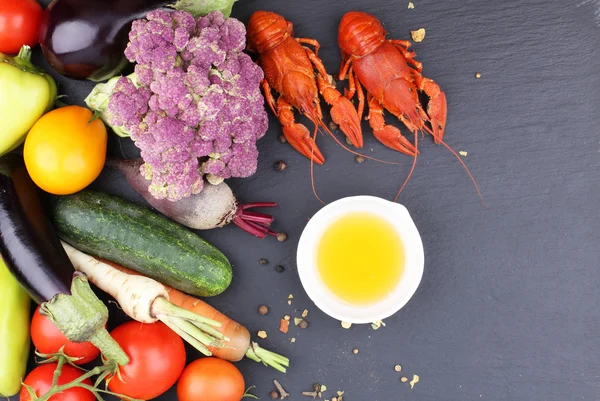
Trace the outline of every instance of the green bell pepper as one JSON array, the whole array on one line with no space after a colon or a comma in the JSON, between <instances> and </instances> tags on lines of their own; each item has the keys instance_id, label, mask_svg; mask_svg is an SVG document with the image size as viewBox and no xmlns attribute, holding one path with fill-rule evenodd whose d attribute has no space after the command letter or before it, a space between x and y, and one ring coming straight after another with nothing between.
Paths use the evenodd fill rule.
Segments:
<instances>
[{"instance_id":1,"label":"green bell pepper","mask_svg":"<svg viewBox=\"0 0 600 401\"><path fill-rule=\"evenodd\" d=\"M0 396L8 397L18 393L21 387L21 382L24 378L30 347L30 297L9 271L1 257L0 260Z\"/></svg>"},{"instance_id":2,"label":"green bell pepper","mask_svg":"<svg viewBox=\"0 0 600 401\"><path fill-rule=\"evenodd\" d=\"M57 96L57 87L54 79L33 65L30 60L32 52L30 46L23 46L17 56L13 57L6 56L0 53L0 94L0 128L0 157L23 143L28 132L38 119L46 112L52 108Z\"/></svg>"}]
</instances>

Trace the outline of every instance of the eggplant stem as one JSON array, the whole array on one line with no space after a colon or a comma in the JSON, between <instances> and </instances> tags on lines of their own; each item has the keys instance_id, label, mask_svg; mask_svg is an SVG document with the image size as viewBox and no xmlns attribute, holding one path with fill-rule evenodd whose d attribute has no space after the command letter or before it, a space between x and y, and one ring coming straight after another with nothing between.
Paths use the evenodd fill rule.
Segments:
<instances>
[{"instance_id":1,"label":"eggplant stem","mask_svg":"<svg viewBox=\"0 0 600 401\"><path fill-rule=\"evenodd\" d=\"M120 365L125 365L129 362L129 358L119 345L110 335L105 327L108 320L108 310L105 304L96 297L89 284L87 276L77 272L72 280L71 289L71 295L59 294L49 301L41 305L40 312L49 318L69 340L76 342L84 342L89 341L96 345L107 359L115 362Z\"/></svg>"}]
</instances>

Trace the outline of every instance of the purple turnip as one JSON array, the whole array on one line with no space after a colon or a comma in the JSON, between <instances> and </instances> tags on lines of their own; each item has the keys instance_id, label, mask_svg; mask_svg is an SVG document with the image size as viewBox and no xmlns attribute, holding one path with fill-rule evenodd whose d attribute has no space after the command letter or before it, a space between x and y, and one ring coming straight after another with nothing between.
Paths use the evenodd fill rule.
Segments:
<instances>
[{"instance_id":1,"label":"purple turnip","mask_svg":"<svg viewBox=\"0 0 600 401\"><path fill-rule=\"evenodd\" d=\"M131 186L154 208L159 212L179 223L190 228L200 230L206 230L223 227L231 222L247 232L260 238L264 238L268 235L276 236L279 234L269 228L275 218L269 215L250 211L251 208L265 208L278 206L273 202L265 202L240 205L229 186L223 182L218 185L205 183L203 190L198 194L173 202L166 199L157 199L151 195L148 189L150 182L140 174L140 166L144 163L142 159L112 159L107 161L107 166L118 170L123 173Z\"/></svg>"}]
</instances>

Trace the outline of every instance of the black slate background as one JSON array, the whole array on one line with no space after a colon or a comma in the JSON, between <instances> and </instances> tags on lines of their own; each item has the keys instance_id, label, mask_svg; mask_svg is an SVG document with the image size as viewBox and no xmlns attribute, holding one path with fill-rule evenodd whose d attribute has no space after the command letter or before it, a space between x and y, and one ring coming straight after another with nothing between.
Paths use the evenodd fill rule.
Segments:
<instances>
[{"instance_id":1,"label":"black slate background","mask_svg":"<svg viewBox=\"0 0 600 401\"><path fill-rule=\"evenodd\" d=\"M556 401L600 399L599 241L600 169L600 35L593 2L562 0L452 1L414 0L415 10L407 10L407 0L340 1L292 0L285 1L239 0L233 15L246 22L253 11L261 9L279 12L295 24L297 36L317 38L323 46L320 54L331 73L338 68L337 24L345 11L366 10L379 17L393 38L409 39L409 30L426 27L427 37L414 47L424 65L424 74L436 80L449 97L446 143L469 154L464 158L477 180L490 207L484 209L463 169L450 153L425 138L415 174L400 200L411 212L422 235L426 254L425 275L417 294L404 309L386 321L387 326L375 332L368 326L354 326L348 331L316 309L303 291L295 267L295 247L305 223L321 206L311 193L308 161L277 140L281 130L273 117L268 135L260 142L260 170L253 178L230 182L241 201L273 200L280 203L275 227L288 233L290 239L282 245L273 239L259 241L232 227L201 234L229 255L236 273L230 290L209 302L253 331L266 330L270 336L260 343L292 358L292 366L286 376L249 361L238 364L248 383L262 399L268 398L272 379L280 379L295 401L316 382L325 383L329 390L324 398L331 399L336 390L344 390L346 401L419 400L463 401L467 400ZM362 193L392 198L408 171L412 159L387 150L365 130L365 152L376 157L403 162L399 167L370 162L359 165L329 137L319 137L319 145L327 158L326 166L315 169L318 192L327 201ZM308 308L310 327L303 331L293 326L287 336L277 331L279 319L286 314L295 315ZM140 201L118 175L106 173L94 186ZM60 85L69 102L80 103L92 84L60 79ZM111 154L133 157L136 149L127 141L111 137ZM414 372L422 378L413 391L398 379L402 374L411 377ZM111 328L125 318L120 311L112 307ZM261 318L255 310L261 303L271 307L271 314ZM273 171L273 163L282 159L289 167L282 173ZM158 400L177 400L173 389ZM275 273L277 263L287 267L284 273ZM271 262L266 267L257 263L263 256ZM403 374L394 372L395 363L403 365ZM294 295L292 306L287 305L288 293ZM198 356L190 351L190 361Z\"/></svg>"}]
</instances>

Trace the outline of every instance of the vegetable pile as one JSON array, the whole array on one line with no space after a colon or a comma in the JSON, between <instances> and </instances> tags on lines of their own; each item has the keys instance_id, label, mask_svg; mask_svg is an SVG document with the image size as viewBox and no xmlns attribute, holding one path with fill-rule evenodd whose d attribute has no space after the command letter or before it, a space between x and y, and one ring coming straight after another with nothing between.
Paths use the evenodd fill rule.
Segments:
<instances>
[{"instance_id":1,"label":"vegetable pile","mask_svg":"<svg viewBox=\"0 0 600 401\"><path fill-rule=\"evenodd\" d=\"M105 109L103 119L122 134L128 133L141 151L145 164L141 166L142 175L151 182L149 189L151 194L158 199L166 198L174 202L202 191L205 178L215 185L230 177L248 177L256 173L258 152L255 142L264 135L269 125L259 84L263 78L262 70L244 53L246 30L242 23L234 19L225 19L221 13L215 12L195 20L188 12L156 10L149 13L145 20L135 21L129 35L130 41L125 52L128 59L135 64L135 73L127 77L114 78L106 84L99 85L86 100L87 105L96 110Z\"/></svg>"},{"instance_id":2,"label":"vegetable pile","mask_svg":"<svg viewBox=\"0 0 600 401\"><path fill-rule=\"evenodd\" d=\"M245 357L285 373L290 360L253 342L247 329L196 297L210 297L224 292L230 285L234 271L225 254L187 228L207 230L233 223L259 238L283 235L271 229L273 217L249 209L278 206L274 202L239 203L224 179L249 177L256 172L258 156L257 142L267 131L268 121L260 86L264 73L245 52L245 25L229 16L233 0L183 0L173 5L176 11L161 9L168 1L116 1L79 3L73 0L54 0L44 13L34 0L7 1L0 4L0 18L12 23L28 14L30 21L10 32L0 27L0 57L0 101L0 115L4 128L0 138L0 348L5 349L0 360L0 396L20 395L20 400L91 401L108 394L124 400L146 400L160 396L179 381L177 392L180 400L235 401L248 396L243 376L233 364ZM86 100L90 108L62 104L54 79L29 61L38 35L47 61L61 74L79 78L109 79L94 88ZM118 169L156 211L107 194L87 189L107 166ZM106 161L108 128L122 137L130 137L140 150L141 159ZM90 287L90 282L113 297L132 320L107 332L108 309ZM187 367L184 340L206 357ZM40 365L24 377L31 339ZM116 39L109 45L88 30L110 27ZM126 77L113 77L125 64L123 60L135 63L135 72ZM77 36L82 47L66 56L61 49L69 48ZM86 371L79 367L97 362L100 354L103 362ZM31 320L29 312L31 298L38 304ZM100 57L87 57L98 50Z\"/></svg>"}]
</instances>

